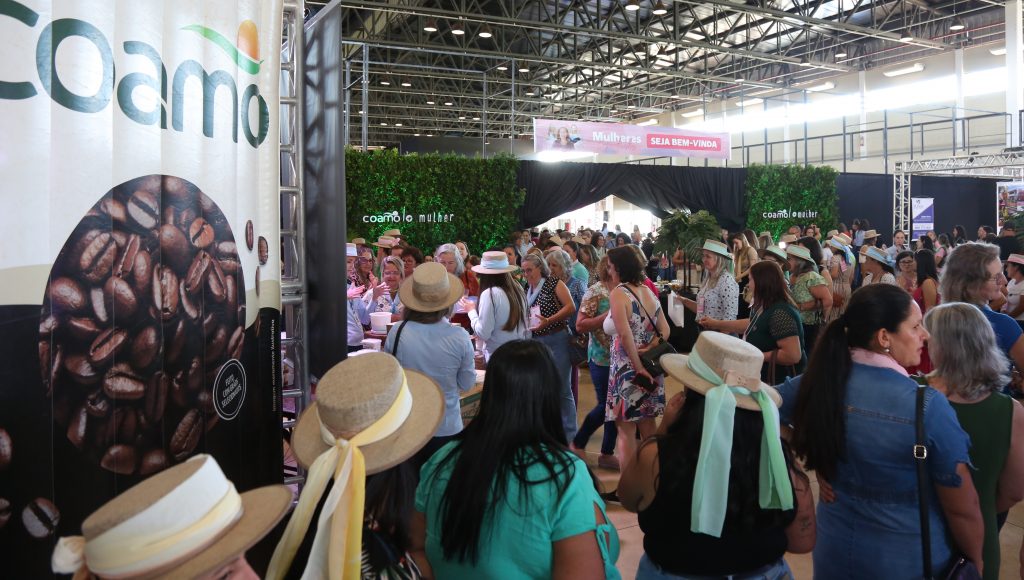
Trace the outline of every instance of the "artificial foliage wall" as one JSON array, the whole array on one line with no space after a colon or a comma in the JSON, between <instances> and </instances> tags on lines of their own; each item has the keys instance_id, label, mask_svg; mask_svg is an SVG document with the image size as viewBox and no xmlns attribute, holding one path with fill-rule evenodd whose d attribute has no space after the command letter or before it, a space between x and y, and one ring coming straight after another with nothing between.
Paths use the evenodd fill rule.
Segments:
<instances>
[{"instance_id":1,"label":"artificial foliage wall","mask_svg":"<svg viewBox=\"0 0 1024 580\"><path fill-rule=\"evenodd\" d=\"M346 152L346 197L348 238L362 237L374 242L386 229L401 229L403 239L430 254L439 244L461 240L466 242L472 254L479 255L491 246L503 244L516 224L518 210L525 198L525 191L515 185L518 161L511 155L501 155L486 159L472 158L449 154L416 154L400 155L395 149L364 152L349 148Z\"/></svg>"},{"instance_id":2,"label":"artificial foliage wall","mask_svg":"<svg viewBox=\"0 0 1024 580\"><path fill-rule=\"evenodd\" d=\"M832 167L821 167L789 165L752 165L747 168L746 187L747 227L758 233L765 231L771 232L775 240L791 226L816 224L824 232L837 227L839 218L836 182L838 174Z\"/></svg>"}]
</instances>

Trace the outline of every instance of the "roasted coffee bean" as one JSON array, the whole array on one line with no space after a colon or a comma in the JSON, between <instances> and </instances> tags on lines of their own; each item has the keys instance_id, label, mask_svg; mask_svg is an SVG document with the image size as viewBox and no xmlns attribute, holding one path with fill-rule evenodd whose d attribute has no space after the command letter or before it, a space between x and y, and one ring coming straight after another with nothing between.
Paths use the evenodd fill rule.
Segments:
<instances>
[{"instance_id":1,"label":"roasted coffee bean","mask_svg":"<svg viewBox=\"0 0 1024 580\"><path fill-rule=\"evenodd\" d=\"M109 276L117 258L118 248L114 238L110 233L104 232L94 238L84 249L79 259L78 267L83 277L90 282L95 284L100 282Z\"/></svg>"},{"instance_id":2,"label":"roasted coffee bean","mask_svg":"<svg viewBox=\"0 0 1024 580\"><path fill-rule=\"evenodd\" d=\"M215 260L211 265L206 280L208 293L206 294L217 303L223 303L227 297L227 293L226 278L218 263Z\"/></svg>"},{"instance_id":3,"label":"roasted coffee bean","mask_svg":"<svg viewBox=\"0 0 1024 580\"><path fill-rule=\"evenodd\" d=\"M51 338L47 337L42 337L38 344L38 353L40 365L40 376L43 383L47 385L50 379L52 362L51 357Z\"/></svg>"},{"instance_id":4,"label":"roasted coffee bean","mask_svg":"<svg viewBox=\"0 0 1024 580\"><path fill-rule=\"evenodd\" d=\"M131 274L131 272L134 267L135 259L140 249L141 240L137 234L132 234L121 251L112 275L124 278Z\"/></svg>"},{"instance_id":5,"label":"roasted coffee bean","mask_svg":"<svg viewBox=\"0 0 1024 580\"><path fill-rule=\"evenodd\" d=\"M43 360L47 361L43 366L44 371L49 374L44 380L47 387L47 394L51 396L53 387L57 382L60 377L62 369L64 368L63 348L59 343L56 346L48 349L48 358Z\"/></svg>"},{"instance_id":6,"label":"roasted coffee bean","mask_svg":"<svg viewBox=\"0 0 1024 580\"><path fill-rule=\"evenodd\" d=\"M41 320L39 326L39 333L41 338L44 337L49 338L59 328L59 320L52 315L48 315Z\"/></svg>"},{"instance_id":7,"label":"roasted coffee bean","mask_svg":"<svg viewBox=\"0 0 1024 580\"><path fill-rule=\"evenodd\" d=\"M145 230L151 230L157 227L159 223L160 213L160 207L156 196L148 191L138 190L127 200L127 215L139 226Z\"/></svg>"},{"instance_id":8,"label":"roasted coffee bean","mask_svg":"<svg viewBox=\"0 0 1024 580\"><path fill-rule=\"evenodd\" d=\"M193 392L198 391L203 387L203 367L200 359L197 355L190 362L185 373L185 377L186 381L185 385L188 390Z\"/></svg>"},{"instance_id":9,"label":"roasted coffee bean","mask_svg":"<svg viewBox=\"0 0 1024 580\"><path fill-rule=\"evenodd\" d=\"M172 319L177 314L179 302L178 278L170 267L160 266L153 271L153 285L152 292L154 305L160 314L161 318L165 321Z\"/></svg>"},{"instance_id":10,"label":"roasted coffee bean","mask_svg":"<svg viewBox=\"0 0 1024 580\"><path fill-rule=\"evenodd\" d=\"M151 325L145 327L137 333L132 341L131 355L131 363L134 368L141 371L149 367L155 360L161 349L161 336L157 327Z\"/></svg>"},{"instance_id":11,"label":"roasted coffee bean","mask_svg":"<svg viewBox=\"0 0 1024 580\"><path fill-rule=\"evenodd\" d=\"M164 212L164 223L176 226L183 231L187 230L193 221L197 218L197 214L194 208L190 207L181 208L176 206L166 206Z\"/></svg>"},{"instance_id":12,"label":"roasted coffee bean","mask_svg":"<svg viewBox=\"0 0 1024 580\"><path fill-rule=\"evenodd\" d=\"M146 385L140 377L132 373L120 368L114 368L109 371L104 378L103 385L103 390L106 395L112 399L117 400L134 400L141 399L146 394Z\"/></svg>"},{"instance_id":13,"label":"roasted coffee bean","mask_svg":"<svg viewBox=\"0 0 1024 580\"><path fill-rule=\"evenodd\" d=\"M118 474L129 475L135 472L136 468L137 456L135 448L129 445L121 444L117 444L110 447L102 457L100 464L103 468Z\"/></svg>"},{"instance_id":14,"label":"roasted coffee bean","mask_svg":"<svg viewBox=\"0 0 1024 580\"><path fill-rule=\"evenodd\" d=\"M115 320L121 320L132 319L136 314L138 307L138 301L134 290L127 282L120 278L113 277L108 279L104 287L105 293L110 296L113 306L113 316Z\"/></svg>"},{"instance_id":15,"label":"roasted coffee bean","mask_svg":"<svg viewBox=\"0 0 1024 580\"><path fill-rule=\"evenodd\" d=\"M202 313L200 308L201 300L200 296L193 298L186 289L186 281L182 280L179 284L179 294L181 309L187 319L193 321L198 319Z\"/></svg>"},{"instance_id":16,"label":"roasted coffee bean","mask_svg":"<svg viewBox=\"0 0 1024 580\"><path fill-rule=\"evenodd\" d=\"M209 391L203 390L197 395L196 402L201 412L205 414L211 414L215 412L212 395Z\"/></svg>"},{"instance_id":17,"label":"roasted coffee bean","mask_svg":"<svg viewBox=\"0 0 1024 580\"><path fill-rule=\"evenodd\" d=\"M119 230L114 231L110 232L112 237L113 237L118 248L120 249L125 247L129 238L129 234L123 231Z\"/></svg>"},{"instance_id":18,"label":"roasted coffee bean","mask_svg":"<svg viewBox=\"0 0 1024 580\"><path fill-rule=\"evenodd\" d=\"M89 360L95 366L103 366L108 362L127 344L129 339L127 331L115 328L110 328L100 333L92 343L89 349Z\"/></svg>"},{"instance_id":19,"label":"roasted coffee bean","mask_svg":"<svg viewBox=\"0 0 1024 580\"><path fill-rule=\"evenodd\" d=\"M194 293L202 288L211 267L212 259L210 255L204 251L199 251L193 259L185 277L185 290L190 293Z\"/></svg>"},{"instance_id":20,"label":"roasted coffee bean","mask_svg":"<svg viewBox=\"0 0 1024 580\"><path fill-rule=\"evenodd\" d=\"M152 273L153 261L151 255L146 250L140 250L136 255L131 274L135 289L141 295L148 293L152 282Z\"/></svg>"},{"instance_id":21,"label":"roasted coffee bean","mask_svg":"<svg viewBox=\"0 0 1024 580\"><path fill-rule=\"evenodd\" d=\"M164 265L170 265L179 272L188 267L191 258L190 245L186 237L178 227L166 224L160 227L159 236L161 254L161 258Z\"/></svg>"},{"instance_id":22,"label":"roasted coffee bean","mask_svg":"<svg viewBox=\"0 0 1024 580\"><path fill-rule=\"evenodd\" d=\"M50 284L49 293L53 311L62 315L80 312L86 306L87 298L81 286L77 282L70 278L66 277L55 278Z\"/></svg>"},{"instance_id":23,"label":"roasted coffee bean","mask_svg":"<svg viewBox=\"0 0 1024 580\"><path fill-rule=\"evenodd\" d=\"M72 379L76 382L83 385L90 385L95 384L101 380L102 374L89 362L88 357L84 355L74 354L66 357L64 361L64 366Z\"/></svg>"},{"instance_id":24,"label":"roasted coffee bean","mask_svg":"<svg viewBox=\"0 0 1024 580\"><path fill-rule=\"evenodd\" d=\"M35 498L22 510L22 522L29 535L36 539L44 539L51 536L56 532L60 519L60 512L52 502L44 498Z\"/></svg>"},{"instance_id":25,"label":"roasted coffee bean","mask_svg":"<svg viewBox=\"0 0 1024 580\"><path fill-rule=\"evenodd\" d=\"M258 297L260 293L260 268L258 265L255 272L255 292Z\"/></svg>"},{"instance_id":26,"label":"roasted coffee bean","mask_svg":"<svg viewBox=\"0 0 1024 580\"><path fill-rule=\"evenodd\" d=\"M140 463L139 470L140 475L147 476L160 472L170 466L172 461L167 452L162 449L153 449L146 452L143 456Z\"/></svg>"},{"instance_id":27,"label":"roasted coffee bean","mask_svg":"<svg viewBox=\"0 0 1024 580\"><path fill-rule=\"evenodd\" d=\"M195 202L196 192L195 188L187 181L177 177L164 175L162 179L162 188L163 194L166 200L176 205L188 205Z\"/></svg>"},{"instance_id":28,"label":"roasted coffee bean","mask_svg":"<svg viewBox=\"0 0 1024 580\"><path fill-rule=\"evenodd\" d=\"M244 343L244 328L241 326L237 326L234 331L228 343L228 357L232 359L240 359L243 345Z\"/></svg>"},{"instance_id":29,"label":"roasted coffee bean","mask_svg":"<svg viewBox=\"0 0 1024 580\"><path fill-rule=\"evenodd\" d=\"M102 287L95 287L90 292L90 301L96 321L100 323L105 323L109 322L109 318L112 307L109 300Z\"/></svg>"},{"instance_id":30,"label":"roasted coffee bean","mask_svg":"<svg viewBox=\"0 0 1024 580\"><path fill-rule=\"evenodd\" d=\"M238 273L241 268L235 243L230 241L224 241L217 244L216 249L216 259L224 272L228 275L234 275Z\"/></svg>"},{"instance_id":31,"label":"roasted coffee bean","mask_svg":"<svg viewBox=\"0 0 1024 580\"><path fill-rule=\"evenodd\" d=\"M138 431L138 413L134 407L123 406L114 410L113 416L117 418L117 429L114 435L117 442L124 444L135 444Z\"/></svg>"},{"instance_id":32,"label":"roasted coffee bean","mask_svg":"<svg viewBox=\"0 0 1024 580\"><path fill-rule=\"evenodd\" d=\"M187 378L185 370L181 370L175 375L170 384L169 394L172 401L177 407L182 408L188 407L189 401L189 396L186 386Z\"/></svg>"},{"instance_id":33,"label":"roasted coffee bean","mask_svg":"<svg viewBox=\"0 0 1024 580\"><path fill-rule=\"evenodd\" d=\"M86 438L88 426L88 419L89 417L87 407L84 405L78 408L73 414L66 433L68 439L77 449L82 449Z\"/></svg>"},{"instance_id":34,"label":"roasted coffee bean","mask_svg":"<svg viewBox=\"0 0 1024 580\"><path fill-rule=\"evenodd\" d=\"M11 464L13 457L13 445L11 437L5 429L0 428L0 471L5 470Z\"/></svg>"},{"instance_id":35,"label":"roasted coffee bean","mask_svg":"<svg viewBox=\"0 0 1024 580\"><path fill-rule=\"evenodd\" d=\"M212 363L218 360L224 353L227 347L229 337L225 327L221 324L207 340L205 356L204 360L208 363Z\"/></svg>"},{"instance_id":36,"label":"roasted coffee bean","mask_svg":"<svg viewBox=\"0 0 1024 580\"><path fill-rule=\"evenodd\" d=\"M224 310L225 322L229 324L235 324L236 320L238 301L238 283L235 275L225 274L224 280L225 282L225 293L226 297L224 305Z\"/></svg>"},{"instance_id":37,"label":"roasted coffee bean","mask_svg":"<svg viewBox=\"0 0 1024 580\"><path fill-rule=\"evenodd\" d=\"M114 222L121 224L125 223L127 219L127 213L125 205L119 201L108 195L103 198L100 203L100 210Z\"/></svg>"},{"instance_id":38,"label":"roasted coffee bean","mask_svg":"<svg viewBox=\"0 0 1024 580\"><path fill-rule=\"evenodd\" d=\"M198 410L192 409L187 412L178 425L171 437L169 448L171 455L176 459L180 461L184 459L193 452L198 444L200 436L203 432L203 420Z\"/></svg>"},{"instance_id":39,"label":"roasted coffee bean","mask_svg":"<svg viewBox=\"0 0 1024 580\"><path fill-rule=\"evenodd\" d=\"M68 319L66 326L69 335L77 339L86 343L90 343L101 333L101 328L97 325L96 321L91 318L79 317L73 317Z\"/></svg>"},{"instance_id":40,"label":"roasted coffee bean","mask_svg":"<svg viewBox=\"0 0 1024 580\"><path fill-rule=\"evenodd\" d=\"M85 406L87 412L90 416L99 418L106 417L110 412L112 407L111 403L103 393L102 390L96 390L89 395L86 399Z\"/></svg>"},{"instance_id":41,"label":"roasted coffee bean","mask_svg":"<svg viewBox=\"0 0 1024 580\"><path fill-rule=\"evenodd\" d=\"M252 252L254 245L254 226L252 220L247 220L245 227L245 237L247 249Z\"/></svg>"},{"instance_id":42,"label":"roasted coffee bean","mask_svg":"<svg viewBox=\"0 0 1024 580\"><path fill-rule=\"evenodd\" d=\"M189 235L189 239L193 246L199 249L204 249L211 245L216 237L212 226L204 219L200 217L194 220L190 225L188 229Z\"/></svg>"},{"instance_id":43,"label":"roasted coffee bean","mask_svg":"<svg viewBox=\"0 0 1024 580\"><path fill-rule=\"evenodd\" d=\"M12 514L12 509L10 501L5 498L0 497L0 531L6 526L10 519Z\"/></svg>"},{"instance_id":44,"label":"roasted coffee bean","mask_svg":"<svg viewBox=\"0 0 1024 580\"><path fill-rule=\"evenodd\" d=\"M164 372L158 371L151 376L148 387L146 390L144 414L148 421L155 424L160 421L163 417L170 384L170 380Z\"/></svg>"},{"instance_id":45,"label":"roasted coffee bean","mask_svg":"<svg viewBox=\"0 0 1024 580\"><path fill-rule=\"evenodd\" d=\"M264 265L267 263L269 256L269 246L267 240L261 235L258 240L258 259L260 265Z\"/></svg>"},{"instance_id":46,"label":"roasted coffee bean","mask_svg":"<svg viewBox=\"0 0 1024 580\"><path fill-rule=\"evenodd\" d=\"M164 362L168 365L176 365L184 349L187 330L184 321L179 320L172 325L165 326L164 330L165 342L165 357Z\"/></svg>"}]
</instances>

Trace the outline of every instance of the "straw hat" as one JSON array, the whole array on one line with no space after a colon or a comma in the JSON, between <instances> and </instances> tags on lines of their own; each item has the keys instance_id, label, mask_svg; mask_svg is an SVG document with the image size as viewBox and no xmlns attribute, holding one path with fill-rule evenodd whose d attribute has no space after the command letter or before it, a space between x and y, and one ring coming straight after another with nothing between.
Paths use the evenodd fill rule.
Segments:
<instances>
[{"instance_id":1,"label":"straw hat","mask_svg":"<svg viewBox=\"0 0 1024 580\"><path fill-rule=\"evenodd\" d=\"M1008 263L1012 263L1020 265L1024 265L1024 255L1018 254L1010 254L1006 261Z\"/></svg>"},{"instance_id":2,"label":"straw hat","mask_svg":"<svg viewBox=\"0 0 1024 580\"><path fill-rule=\"evenodd\" d=\"M826 235L826 240L828 240L834 237L839 234L838 230L832 229L834 230L829 230Z\"/></svg>"},{"instance_id":3,"label":"straw hat","mask_svg":"<svg viewBox=\"0 0 1024 580\"><path fill-rule=\"evenodd\" d=\"M365 458L366 474L372 474L389 469L411 457L431 439L444 416L445 404L443 395L436 383L424 374L402 368L396 358L386 353L372 353L361 356L348 358L332 367L317 384L317 400L299 417L291 442L298 464L307 469L329 446L321 439L320 422L334 435L351 438L379 420L393 405L405 381L413 401L413 410L395 432L381 440L358 446Z\"/></svg>"},{"instance_id":4,"label":"straw hat","mask_svg":"<svg viewBox=\"0 0 1024 580\"><path fill-rule=\"evenodd\" d=\"M399 290L399 297L404 306L420 312L434 312L447 309L462 297L464 290L464 285L458 278L448 273L444 266L435 262L428 262L415 267L413 274L404 281Z\"/></svg>"},{"instance_id":5,"label":"straw hat","mask_svg":"<svg viewBox=\"0 0 1024 580\"><path fill-rule=\"evenodd\" d=\"M358 237L353 239L352 239L351 243L358 245L367 245L366 239L362 237Z\"/></svg>"},{"instance_id":6,"label":"straw hat","mask_svg":"<svg viewBox=\"0 0 1024 580\"><path fill-rule=\"evenodd\" d=\"M82 566L92 574L109 577L129 576L133 578L195 578L217 570L242 555L274 528L291 506L292 492L283 485L266 486L238 494L213 457L201 454L150 477L109 501L88 517L82 524L83 538L63 538L58 542L53 559L54 570L63 574L73 568L80 571ZM168 539L190 527L194 531L175 541ZM221 513L221 518L210 518L212 513ZM196 542L195 546L185 545L189 540ZM137 538L140 545L132 545Z\"/></svg>"},{"instance_id":7,"label":"straw hat","mask_svg":"<svg viewBox=\"0 0 1024 580\"><path fill-rule=\"evenodd\" d=\"M400 237L402 235L399 229L390 229L383 232L382 236L388 236L396 238Z\"/></svg>"},{"instance_id":8,"label":"straw hat","mask_svg":"<svg viewBox=\"0 0 1024 580\"><path fill-rule=\"evenodd\" d=\"M398 240L391 236L384 235L379 237L377 242L376 242L371 245L378 247L387 248L391 248L397 244Z\"/></svg>"},{"instance_id":9,"label":"straw hat","mask_svg":"<svg viewBox=\"0 0 1024 580\"><path fill-rule=\"evenodd\" d=\"M786 254L809 262L817 268L817 263L815 262L808 249L802 246L793 244L786 247Z\"/></svg>"},{"instance_id":10,"label":"straw hat","mask_svg":"<svg viewBox=\"0 0 1024 580\"><path fill-rule=\"evenodd\" d=\"M559 247L563 246L565 242L558 236L554 235L549 238L550 243L551 242L552 242L556 243Z\"/></svg>"},{"instance_id":11,"label":"straw hat","mask_svg":"<svg viewBox=\"0 0 1024 580\"><path fill-rule=\"evenodd\" d=\"M771 254L777 257L783 261L787 261L787 255L785 250L780 247L775 245L771 245L766 249L764 251L765 254Z\"/></svg>"},{"instance_id":12,"label":"straw hat","mask_svg":"<svg viewBox=\"0 0 1024 580\"><path fill-rule=\"evenodd\" d=\"M763 231L758 234L758 237L769 236L769 237L773 237L771 233L772 232L765 231Z\"/></svg>"},{"instance_id":13,"label":"straw hat","mask_svg":"<svg viewBox=\"0 0 1024 580\"><path fill-rule=\"evenodd\" d=\"M704 331L699 334L692 351L719 376L734 386L741 386L751 391L761 390L767 393L776 406L781 406L782 398L776 389L760 381L761 371L764 360L763 353L756 347L738 338L712 331ZM689 355L679 354L668 354L661 357L660 362L668 375L681 381L687 389L703 395L716 386L701 378L688 367ZM750 395L734 393L738 408L754 411L760 411L758 404Z\"/></svg>"},{"instance_id":14,"label":"straw hat","mask_svg":"<svg viewBox=\"0 0 1024 580\"><path fill-rule=\"evenodd\" d=\"M474 272L482 274L500 274L515 271L517 267L509 264L508 257L504 252L492 251L487 251L482 255L480 264L471 268Z\"/></svg>"},{"instance_id":15,"label":"straw hat","mask_svg":"<svg viewBox=\"0 0 1024 580\"><path fill-rule=\"evenodd\" d=\"M879 235L876 230L872 229L865 231L863 238L866 240L875 238L879 237Z\"/></svg>"},{"instance_id":16,"label":"straw hat","mask_svg":"<svg viewBox=\"0 0 1024 580\"><path fill-rule=\"evenodd\" d=\"M575 242L580 245L585 245L588 243L583 237L579 236L574 236L572 239L573 242Z\"/></svg>"},{"instance_id":17,"label":"straw hat","mask_svg":"<svg viewBox=\"0 0 1024 580\"><path fill-rule=\"evenodd\" d=\"M886 252L879 248L872 246L870 246L865 254L867 258L870 258L875 260L890 267L895 267L893 258L889 256Z\"/></svg>"},{"instance_id":18,"label":"straw hat","mask_svg":"<svg viewBox=\"0 0 1024 580\"><path fill-rule=\"evenodd\" d=\"M354 243L346 243L346 257L358 257L358 246Z\"/></svg>"},{"instance_id":19,"label":"straw hat","mask_svg":"<svg viewBox=\"0 0 1024 580\"><path fill-rule=\"evenodd\" d=\"M715 240L707 239L703 245L702 250L708 251L732 260L732 256L728 249L727 245L721 242Z\"/></svg>"}]
</instances>

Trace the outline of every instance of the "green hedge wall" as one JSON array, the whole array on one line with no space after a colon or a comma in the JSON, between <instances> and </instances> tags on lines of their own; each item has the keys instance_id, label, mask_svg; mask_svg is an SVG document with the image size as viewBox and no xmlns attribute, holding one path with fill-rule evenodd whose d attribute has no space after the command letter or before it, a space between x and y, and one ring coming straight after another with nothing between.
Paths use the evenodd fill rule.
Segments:
<instances>
[{"instance_id":1,"label":"green hedge wall","mask_svg":"<svg viewBox=\"0 0 1024 580\"><path fill-rule=\"evenodd\" d=\"M768 230L776 239L792 225L818 224L823 233L838 226L838 195L836 189L837 171L830 167L808 167L793 165L750 165L747 170L746 190L747 212L747 226L757 233ZM813 217L802 212L818 212Z\"/></svg>"},{"instance_id":2,"label":"green hedge wall","mask_svg":"<svg viewBox=\"0 0 1024 580\"><path fill-rule=\"evenodd\" d=\"M525 190L516 186L517 159L507 154L484 159L445 154L401 155L394 149L366 152L348 149L346 153L347 219L348 238L361 237L374 241L387 229L398 228L411 244L430 254L441 243L464 240L472 254L479 255L491 246L504 243L517 221L517 211L525 199ZM389 221L371 221L382 217ZM390 221L396 214L400 221Z\"/></svg>"}]
</instances>

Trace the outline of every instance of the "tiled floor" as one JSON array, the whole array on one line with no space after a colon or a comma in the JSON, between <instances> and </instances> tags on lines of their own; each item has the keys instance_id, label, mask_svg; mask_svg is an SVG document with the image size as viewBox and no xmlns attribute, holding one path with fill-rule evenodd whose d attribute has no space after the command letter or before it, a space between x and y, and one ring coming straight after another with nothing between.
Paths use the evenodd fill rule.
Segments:
<instances>
[{"instance_id":1,"label":"tiled floor","mask_svg":"<svg viewBox=\"0 0 1024 580\"><path fill-rule=\"evenodd\" d=\"M625 580L632 580L643 552L643 534L638 525L636 515L628 512L617 504L609 504L608 515L618 530L621 546L617 567ZM1000 579L1024 579L1020 572L1018 556L1024 534L1024 502L1011 510L1008 520L1001 533L1002 557ZM592 437L588 447L588 461L606 491L616 489L619 472L597 468L596 462L599 452L601 430ZM595 394L588 372L581 370L579 392L580 400L578 411L580 422L595 404ZM802 555L788 554L786 558L797 580L810 579L814 576L811 554ZM667 398L671 396L681 388L680 384L670 381L667 385ZM813 491L817 499L817 484L811 473Z\"/></svg>"}]
</instances>

